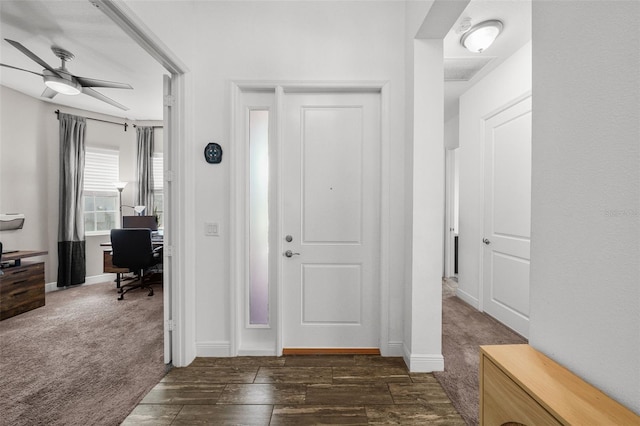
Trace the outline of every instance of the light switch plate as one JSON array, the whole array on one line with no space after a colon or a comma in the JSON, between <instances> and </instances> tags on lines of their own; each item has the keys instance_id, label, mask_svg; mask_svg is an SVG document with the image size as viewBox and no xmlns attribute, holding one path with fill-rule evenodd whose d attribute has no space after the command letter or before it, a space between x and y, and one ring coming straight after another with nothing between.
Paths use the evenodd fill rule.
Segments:
<instances>
[{"instance_id":1,"label":"light switch plate","mask_svg":"<svg viewBox=\"0 0 640 426\"><path fill-rule=\"evenodd\" d=\"M208 236L219 236L219 224L216 222L208 222L206 223L205 224L205 235Z\"/></svg>"}]
</instances>

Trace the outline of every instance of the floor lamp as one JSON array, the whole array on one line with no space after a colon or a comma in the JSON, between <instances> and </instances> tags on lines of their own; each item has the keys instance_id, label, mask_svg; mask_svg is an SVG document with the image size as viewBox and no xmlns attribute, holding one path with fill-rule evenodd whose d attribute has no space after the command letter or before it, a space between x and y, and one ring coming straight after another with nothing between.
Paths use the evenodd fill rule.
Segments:
<instances>
[{"instance_id":1,"label":"floor lamp","mask_svg":"<svg viewBox=\"0 0 640 426\"><path fill-rule=\"evenodd\" d=\"M122 204L122 192L125 187L126 187L127 183L128 182L124 182L120 181L122 182L115 182L114 185L116 187L119 192L119 213L121 222L120 223L120 227L122 227L122 219L123 215L122 210L123 205Z\"/></svg>"}]
</instances>

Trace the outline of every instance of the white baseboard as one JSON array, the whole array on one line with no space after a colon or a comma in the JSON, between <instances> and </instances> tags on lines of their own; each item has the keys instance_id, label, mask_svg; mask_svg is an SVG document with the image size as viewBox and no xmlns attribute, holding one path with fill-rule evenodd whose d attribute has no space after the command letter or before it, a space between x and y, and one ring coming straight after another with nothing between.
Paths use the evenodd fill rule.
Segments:
<instances>
[{"instance_id":1,"label":"white baseboard","mask_svg":"<svg viewBox=\"0 0 640 426\"><path fill-rule=\"evenodd\" d=\"M203 341L199 342L196 342L196 357L231 357L231 351L230 342L226 341Z\"/></svg>"},{"instance_id":2,"label":"white baseboard","mask_svg":"<svg viewBox=\"0 0 640 426\"><path fill-rule=\"evenodd\" d=\"M108 273L87 277L86 276L85 281L82 285L88 285L114 281L116 277L116 273ZM45 292L49 292L61 290L70 287L57 287L57 282L45 283Z\"/></svg>"},{"instance_id":3,"label":"white baseboard","mask_svg":"<svg viewBox=\"0 0 640 426\"><path fill-rule=\"evenodd\" d=\"M208 342L196 342L196 356L201 357L231 357L230 343L227 341L210 341ZM240 349L238 352L238 356L277 356L276 350L256 349ZM386 353L382 354L385 356L403 356L403 342L389 342Z\"/></svg>"},{"instance_id":4,"label":"white baseboard","mask_svg":"<svg viewBox=\"0 0 640 426\"><path fill-rule=\"evenodd\" d=\"M238 352L238 356L277 356L276 351L274 350L251 349L250 349L239 349Z\"/></svg>"},{"instance_id":5,"label":"white baseboard","mask_svg":"<svg viewBox=\"0 0 640 426\"><path fill-rule=\"evenodd\" d=\"M420 373L425 372L444 371L444 358L442 354L411 354L406 346L404 348L404 358L405 362L408 367L410 372Z\"/></svg>"},{"instance_id":6,"label":"white baseboard","mask_svg":"<svg viewBox=\"0 0 640 426\"><path fill-rule=\"evenodd\" d=\"M479 301L476 297L472 296L468 293L465 292L459 288L457 289L456 290L456 296L477 310L479 310Z\"/></svg>"},{"instance_id":7,"label":"white baseboard","mask_svg":"<svg viewBox=\"0 0 640 426\"><path fill-rule=\"evenodd\" d=\"M404 343L401 341L395 342L389 341L385 349L381 348L381 355L391 357L402 357L404 354Z\"/></svg>"}]
</instances>

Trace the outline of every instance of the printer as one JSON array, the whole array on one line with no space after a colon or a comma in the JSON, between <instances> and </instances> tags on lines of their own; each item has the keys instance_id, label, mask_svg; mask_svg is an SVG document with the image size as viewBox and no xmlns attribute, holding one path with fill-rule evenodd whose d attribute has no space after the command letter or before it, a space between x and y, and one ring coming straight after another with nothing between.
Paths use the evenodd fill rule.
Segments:
<instances>
[{"instance_id":1,"label":"printer","mask_svg":"<svg viewBox=\"0 0 640 426\"><path fill-rule=\"evenodd\" d=\"M22 229L24 223L25 215L20 213L0 213L0 231L4 231Z\"/></svg>"}]
</instances>

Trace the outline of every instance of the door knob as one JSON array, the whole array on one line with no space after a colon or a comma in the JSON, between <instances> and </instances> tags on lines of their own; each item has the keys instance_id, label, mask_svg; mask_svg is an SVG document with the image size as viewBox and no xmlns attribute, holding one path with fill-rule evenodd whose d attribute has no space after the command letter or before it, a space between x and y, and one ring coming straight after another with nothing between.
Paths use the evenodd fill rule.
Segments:
<instances>
[{"instance_id":1,"label":"door knob","mask_svg":"<svg viewBox=\"0 0 640 426\"><path fill-rule=\"evenodd\" d=\"M290 258L294 256L295 255L300 255L300 253L295 253L290 250L287 250L284 254L286 257Z\"/></svg>"},{"instance_id":2,"label":"door knob","mask_svg":"<svg viewBox=\"0 0 640 426\"><path fill-rule=\"evenodd\" d=\"M491 244L490 240L486 238L483 238L482 242L487 245Z\"/></svg>"}]
</instances>

